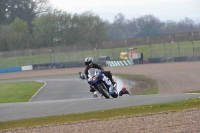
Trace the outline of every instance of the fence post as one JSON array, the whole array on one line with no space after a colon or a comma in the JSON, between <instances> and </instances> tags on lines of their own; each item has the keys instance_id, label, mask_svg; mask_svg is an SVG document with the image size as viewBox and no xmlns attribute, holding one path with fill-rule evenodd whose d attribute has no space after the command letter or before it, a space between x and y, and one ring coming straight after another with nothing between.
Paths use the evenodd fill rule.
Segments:
<instances>
[{"instance_id":1,"label":"fence post","mask_svg":"<svg viewBox=\"0 0 200 133\"><path fill-rule=\"evenodd\" d=\"M112 51L113 61L114 59L114 47L112 47Z\"/></svg>"},{"instance_id":2,"label":"fence post","mask_svg":"<svg viewBox=\"0 0 200 133\"><path fill-rule=\"evenodd\" d=\"M55 63L55 52L56 51L52 50L53 51L54 61L54 65Z\"/></svg>"},{"instance_id":3,"label":"fence post","mask_svg":"<svg viewBox=\"0 0 200 133\"><path fill-rule=\"evenodd\" d=\"M94 62L96 59L96 48L94 48Z\"/></svg>"},{"instance_id":4,"label":"fence post","mask_svg":"<svg viewBox=\"0 0 200 133\"><path fill-rule=\"evenodd\" d=\"M165 43L163 43L164 45L164 56L166 59L166 47Z\"/></svg>"},{"instance_id":5,"label":"fence post","mask_svg":"<svg viewBox=\"0 0 200 133\"><path fill-rule=\"evenodd\" d=\"M99 55L98 51L99 47L98 46L96 42L96 44L97 56L97 61L99 59Z\"/></svg>"},{"instance_id":6,"label":"fence post","mask_svg":"<svg viewBox=\"0 0 200 133\"><path fill-rule=\"evenodd\" d=\"M82 52L83 56L82 54L82 59L84 62L84 50L85 50L84 48Z\"/></svg>"},{"instance_id":7,"label":"fence post","mask_svg":"<svg viewBox=\"0 0 200 133\"><path fill-rule=\"evenodd\" d=\"M150 47L150 56L152 59L152 45L150 44L149 43Z\"/></svg>"},{"instance_id":8,"label":"fence post","mask_svg":"<svg viewBox=\"0 0 200 133\"><path fill-rule=\"evenodd\" d=\"M126 38L125 40L125 45L127 49L127 55L129 60L128 52L129 54L128 48L129 50L128 45L126 42Z\"/></svg>"},{"instance_id":9,"label":"fence post","mask_svg":"<svg viewBox=\"0 0 200 133\"><path fill-rule=\"evenodd\" d=\"M69 49L67 49L68 57L68 62L70 62L69 53Z\"/></svg>"},{"instance_id":10,"label":"fence post","mask_svg":"<svg viewBox=\"0 0 200 133\"><path fill-rule=\"evenodd\" d=\"M173 42L173 40L170 44L170 60L171 58L171 46Z\"/></svg>"},{"instance_id":11,"label":"fence post","mask_svg":"<svg viewBox=\"0 0 200 133\"><path fill-rule=\"evenodd\" d=\"M180 58L180 47L179 42L177 42L178 46L179 56Z\"/></svg>"},{"instance_id":12,"label":"fence post","mask_svg":"<svg viewBox=\"0 0 200 133\"><path fill-rule=\"evenodd\" d=\"M98 50L100 49L98 49L96 50L97 54L97 62L99 59Z\"/></svg>"},{"instance_id":13,"label":"fence post","mask_svg":"<svg viewBox=\"0 0 200 133\"><path fill-rule=\"evenodd\" d=\"M49 63L51 63L51 50L49 50L48 54L49 52Z\"/></svg>"},{"instance_id":14,"label":"fence post","mask_svg":"<svg viewBox=\"0 0 200 133\"><path fill-rule=\"evenodd\" d=\"M192 41L192 45L193 55L193 59L194 57L194 44L192 40L191 43Z\"/></svg>"}]
</instances>

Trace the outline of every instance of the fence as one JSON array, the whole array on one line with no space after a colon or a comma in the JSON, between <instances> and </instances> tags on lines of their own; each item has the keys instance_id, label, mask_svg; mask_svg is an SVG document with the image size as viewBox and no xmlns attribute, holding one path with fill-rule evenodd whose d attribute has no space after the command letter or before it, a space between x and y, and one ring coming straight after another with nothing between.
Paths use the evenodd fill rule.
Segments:
<instances>
[{"instance_id":1,"label":"fence","mask_svg":"<svg viewBox=\"0 0 200 133\"><path fill-rule=\"evenodd\" d=\"M138 48L137 52L143 53L144 60L147 60L149 58L156 58L154 57L164 58L169 61L175 57L186 56L192 58L199 59L200 55L200 41L195 41L200 39L200 32L191 32L193 33L188 33L170 34L151 37L137 38L133 38L121 40L111 41L107 41L100 44L93 44L95 45L87 44L83 45L79 44L70 46L60 47L53 47L37 49L17 50L6 52L0 52L0 68L10 67L17 66L23 66L35 64L51 63L62 62L84 62L85 57L89 56L93 57L95 61L98 61L100 56L109 56L111 60L115 61L116 60L120 60L119 56L121 52L128 52L130 47L136 47ZM186 41L188 42L181 42Z\"/></svg>"},{"instance_id":2,"label":"fence","mask_svg":"<svg viewBox=\"0 0 200 133\"><path fill-rule=\"evenodd\" d=\"M176 42L193 41L200 40L200 32L187 32L183 33L165 34L162 35L156 36L150 36L139 38L130 38L126 39L109 41L105 41L101 43L97 44L79 44L67 46L53 47L44 48L38 49L32 49L20 50L16 50L5 52L0 52L0 57L3 58L7 58L20 56L24 56L41 55L50 50L53 50L57 52L57 53L61 53L69 51L70 52L74 51L75 52L84 50L88 50L114 48L127 47L132 46L136 46L154 44L160 44L165 43Z\"/></svg>"},{"instance_id":3,"label":"fence","mask_svg":"<svg viewBox=\"0 0 200 133\"><path fill-rule=\"evenodd\" d=\"M173 42L165 44L166 43L161 44L164 45L161 47L164 47L158 50L158 46L154 45L155 46L149 45L150 47L150 58L159 57L167 59L170 59L174 57L184 57L182 56L191 57L199 57L200 55L200 42L196 41L196 43L192 41L187 43L185 42L175 42L175 43Z\"/></svg>"}]
</instances>

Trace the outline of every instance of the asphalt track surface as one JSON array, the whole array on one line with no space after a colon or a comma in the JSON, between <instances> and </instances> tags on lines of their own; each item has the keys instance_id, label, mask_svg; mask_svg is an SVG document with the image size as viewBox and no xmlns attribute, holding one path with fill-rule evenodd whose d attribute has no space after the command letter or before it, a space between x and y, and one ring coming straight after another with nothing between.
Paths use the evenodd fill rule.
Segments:
<instances>
[{"instance_id":1,"label":"asphalt track surface","mask_svg":"<svg viewBox=\"0 0 200 133\"><path fill-rule=\"evenodd\" d=\"M47 76L43 77L27 78L16 79L8 80L1 80L0 82L12 82L29 81L33 81L44 82L44 85L35 93L29 101L29 102L38 101L60 100L71 99L76 99L91 98L92 94L89 90L90 89L88 84L86 80L84 80L80 79L77 75L69 75L67 76ZM117 87L118 93L123 84L123 81L116 77L114 77L114 80L116 80L118 84L117 83Z\"/></svg>"},{"instance_id":2,"label":"asphalt track surface","mask_svg":"<svg viewBox=\"0 0 200 133\"><path fill-rule=\"evenodd\" d=\"M78 75L70 75L66 76L47 76L43 77L27 78L16 79L6 80L1 80L0 82L12 82L29 81L33 81L44 82L44 84L32 97L27 103L23 102L23 103L1 104L0 105L0 121L13 120L17 119L34 117L41 116L46 116L46 114L52 115L57 114L64 113L53 109L54 114L50 113L47 112L51 111L47 108L48 109L44 109L49 105L51 106L49 107L57 108L55 104L59 104L61 100L66 101L70 100L69 101L84 99L92 99L92 94L94 94L89 91L89 86L86 80L84 80L80 79ZM119 91L123 84L122 80L116 77L113 78L118 82L117 89ZM37 112L38 108L41 111ZM75 111L69 111L72 113ZM61 107L65 106L66 105L62 105Z\"/></svg>"},{"instance_id":3,"label":"asphalt track surface","mask_svg":"<svg viewBox=\"0 0 200 133\"><path fill-rule=\"evenodd\" d=\"M200 96L199 94L176 93L170 94L143 95L126 97L122 97L106 99L101 97L97 98L91 98L92 94L89 91L89 86L85 80L81 80L77 75L72 75L68 76L53 76L30 78L26 78L10 80L1 80L0 82L6 82L29 81L35 81L44 82L45 84L30 100L29 102L14 103L10 103L0 104L0 121L16 120L26 118L40 117L45 116L65 114L73 113L77 113L115 108L130 106L150 104L153 104L172 101L183 100L187 98L199 98ZM115 77L114 78L117 82L118 88L118 92L123 84L123 82L119 78Z\"/></svg>"}]
</instances>

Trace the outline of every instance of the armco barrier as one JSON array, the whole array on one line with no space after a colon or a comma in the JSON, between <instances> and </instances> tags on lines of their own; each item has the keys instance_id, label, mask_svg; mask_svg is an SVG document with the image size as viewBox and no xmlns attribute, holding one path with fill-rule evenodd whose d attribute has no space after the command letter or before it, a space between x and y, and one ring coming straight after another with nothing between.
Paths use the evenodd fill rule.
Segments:
<instances>
[{"instance_id":1,"label":"armco barrier","mask_svg":"<svg viewBox=\"0 0 200 133\"><path fill-rule=\"evenodd\" d=\"M33 66L31 65L29 66L22 66L22 71L33 70Z\"/></svg>"},{"instance_id":2,"label":"armco barrier","mask_svg":"<svg viewBox=\"0 0 200 133\"><path fill-rule=\"evenodd\" d=\"M64 68L79 67L83 67L84 65L84 63L80 62L82 63L78 62L60 62L58 63L52 63L38 64L33 64L33 70L49 69L56 68Z\"/></svg>"},{"instance_id":3,"label":"armco barrier","mask_svg":"<svg viewBox=\"0 0 200 133\"><path fill-rule=\"evenodd\" d=\"M15 72L20 71L35 70L45 69L60 68L65 68L80 67L85 67L85 66L84 62L60 62L58 63L51 63L41 64L37 64L26 66L22 66L7 68L0 68L0 73ZM106 62L105 61L96 62L102 66L106 66Z\"/></svg>"},{"instance_id":4,"label":"armco barrier","mask_svg":"<svg viewBox=\"0 0 200 133\"><path fill-rule=\"evenodd\" d=\"M149 63L161 63L162 61L162 59L160 58L148 58Z\"/></svg>"},{"instance_id":5,"label":"armco barrier","mask_svg":"<svg viewBox=\"0 0 200 133\"><path fill-rule=\"evenodd\" d=\"M22 71L22 67L20 65L19 67L15 67L5 68L0 68L0 73L14 72L21 71Z\"/></svg>"},{"instance_id":6,"label":"armco barrier","mask_svg":"<svg viewBox=\"0 0 200 133\"><path fill-rule=\"evenodd\" d=\"M121 60L119 61L106 61L107 66L115 67L116 66L124 66L133 65L134 64L132 60Z\"/></svg>"},{"instance_id":7,"label":"armco barrier","mask_svg":"<svg viewBox=\"0 0 200 133\"><path fill-rule=\"evenodd\" d=\"M16 67L4 68L0 68L0 73L4 73L13 72L24 71L29 70L33 70L33 69L32 65L28 66L20 66Z\"/></svg>"},{"instance_id":8,"label":"armco barrier","mask_svg":"<svg viewBox=\"0 0 200 133\"><path fill-rule=\"evenodd\" d=\"M66 68L81 67L85 67L85 66L84 62L59 62L57 63L52 63L38 64L34 64L33 66L33 70L47 69L58 68ZM106 62L105 61L96 62L102 66L106 66Z\"/></svg>"},{"instance_id":9,"label":"armco barrier","mask_svg":"<svg viewBox=\"0 0 200 133\"><path fill-rule=\"evenodd\" d=\"M179 57L174 57L174 62L176 62L187 61L187 57L185 56L181 56Z\"/></svg>"}]
</instances>

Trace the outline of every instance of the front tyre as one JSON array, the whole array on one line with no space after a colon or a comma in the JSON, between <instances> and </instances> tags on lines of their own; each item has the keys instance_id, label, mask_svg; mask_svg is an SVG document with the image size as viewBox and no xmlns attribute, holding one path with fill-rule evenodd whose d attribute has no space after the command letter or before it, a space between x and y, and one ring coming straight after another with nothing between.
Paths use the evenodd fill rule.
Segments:
<instances>
[{"instance_id":1,"label":"front tyre","mask_svg":"<svg viewBox=\"0 0 200 133\"><path fill-rule=\"evenodd\" d=\"M108 91L107 90L106 86L102 83L98 85L98 88L102 95L107 99L111 98L110 97L110 95Z\"/></svg>"},{"instance_id":2,"label":"front tyre","mask_svg":"<svg viewBox=\"0 0 200 133\"><path fill-rule=\"evenodd\" d=\"M118 92L115 88L114 90L114 92L111 96L114 98L117 98L118 96Z\"/></svg>"}]
</instances>

